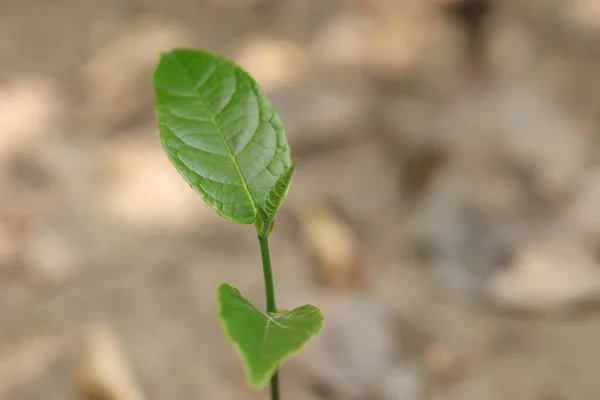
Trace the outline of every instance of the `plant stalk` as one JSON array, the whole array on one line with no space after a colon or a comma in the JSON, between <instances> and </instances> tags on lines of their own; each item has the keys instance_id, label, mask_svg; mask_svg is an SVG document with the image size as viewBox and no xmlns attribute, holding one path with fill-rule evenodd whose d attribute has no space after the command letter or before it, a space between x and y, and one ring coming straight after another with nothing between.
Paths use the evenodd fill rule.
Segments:
<instances>
[{"instance_id":1,"label":"plant stalk","mask_svg":"<svg viewBox=\"0 0 600 400\"><path fill-rule=\"evenodd\" d=\"M259 234L258 238L260 246L265 286L267 311L269 313L276 313L277 311L275 299L274 285L268 240L268 234L264 235ZM279 386L278 371L276 370L271 380L271 400L280 400L279 391Z\"/></svg>"}]
</instances>

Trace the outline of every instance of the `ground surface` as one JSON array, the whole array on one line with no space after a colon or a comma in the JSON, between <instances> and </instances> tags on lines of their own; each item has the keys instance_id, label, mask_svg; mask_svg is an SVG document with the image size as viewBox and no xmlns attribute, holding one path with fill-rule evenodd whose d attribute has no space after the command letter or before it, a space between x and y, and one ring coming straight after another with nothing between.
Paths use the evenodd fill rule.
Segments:
<instances>
[{"instance_id":1,"label":"ground surface","mask_svg":"<svg viewBox=\"0 0 600 400\"><path fill-rule=\"evenodd\" d=\"M82 373L104 357L113 373L126 364L140 393L115 389L103 400L267 398L246 390L236 356L225 340L216 317L216 287L225 280L259 303L263 300L259 255L253 227L232 225L217 218L178 177L161 152L152 112L150 75L160 52L178 46L202 47L232 57L257 77L282 115L299 165L289 200L278 221L272 244L279 303L286 309L307 301L322 307L327 319L322 338L283 370L286 399L477 400L594 400L599 398L600 338L598 240L600 233L597 115L600 108L598 63L591 49L600 31L599 2L581 1L567 7L559 1L496 8L486 26L489 34L479 64L469 63L464 33L451 17L424 1L185 0L0 0L0 398L14 400L80 399ZM103 345L108 329L120 342L124 360L112 360Z\"/></svg>"}]
</instances>

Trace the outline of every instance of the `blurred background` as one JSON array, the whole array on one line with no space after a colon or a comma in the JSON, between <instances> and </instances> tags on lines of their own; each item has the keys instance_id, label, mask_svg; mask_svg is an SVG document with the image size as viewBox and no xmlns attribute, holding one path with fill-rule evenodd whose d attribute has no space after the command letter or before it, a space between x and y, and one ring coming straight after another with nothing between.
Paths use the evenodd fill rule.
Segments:
<instances>
[{"instance_id":1,"label":"blurred background","mask_svg":"<svg viewBox=\"0 0 600 400\"><path fill-rule=\"evenodd\" d=\"M151 74L161 52L178 46L203 48L230 57L255 76L281 114L298 165L289 198L281 212L271 242L279 307L288 309L308 302L321 307L326 318L322 335L282 369L282 386L285 400L597 400L600 396L600 154L600 0L0 0L0 398L11 400L86 400L267 399L268 393L248 390L237 356L222 333L216 314L216 287L225 280L258 304L264 304L260 257L253 227L232 224L219 218L179 177L161 150L153 112Z\"/></svg>"}]
</instances>

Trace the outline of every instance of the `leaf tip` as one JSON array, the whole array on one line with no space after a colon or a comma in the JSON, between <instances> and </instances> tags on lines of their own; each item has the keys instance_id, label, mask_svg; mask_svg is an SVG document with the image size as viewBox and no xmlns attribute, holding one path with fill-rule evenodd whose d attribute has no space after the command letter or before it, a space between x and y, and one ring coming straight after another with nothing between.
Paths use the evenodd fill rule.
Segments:
<instances>
[{"instance_id":1,"label":"leaf tip","mask_svg":"<svg viewBox=\"0 0 600 400\"><path fill-rule=\"evenodd\" d=\"M219 285L217 289L218 297L219 299L226 294L238 292L239 294L239 291L230 285L224 282Z\"/></svg>"}]
</instances>

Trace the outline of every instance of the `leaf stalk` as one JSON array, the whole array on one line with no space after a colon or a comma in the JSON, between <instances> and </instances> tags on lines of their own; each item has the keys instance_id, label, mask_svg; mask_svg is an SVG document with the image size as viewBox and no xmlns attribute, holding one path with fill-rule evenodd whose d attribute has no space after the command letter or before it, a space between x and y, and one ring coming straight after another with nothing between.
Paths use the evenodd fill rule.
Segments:
<instances>
[{"instance_id":1,"label":"leaf stalk","mask_svg":"<svg viewBox=\"0 0 600 400\"><path fill-rule=\"evenodd\" d=\"M268 238L268 234L261 234L270 231L269 227L266 229L262 228L258 236L260 246L263 269L265 287L266 297L266 311L269 313L276 313L277 311L275 299L274 285ZM271 379L271 400L280 400L279 389L278 371L276 371Z\"/></svg>"}]
</instances>

